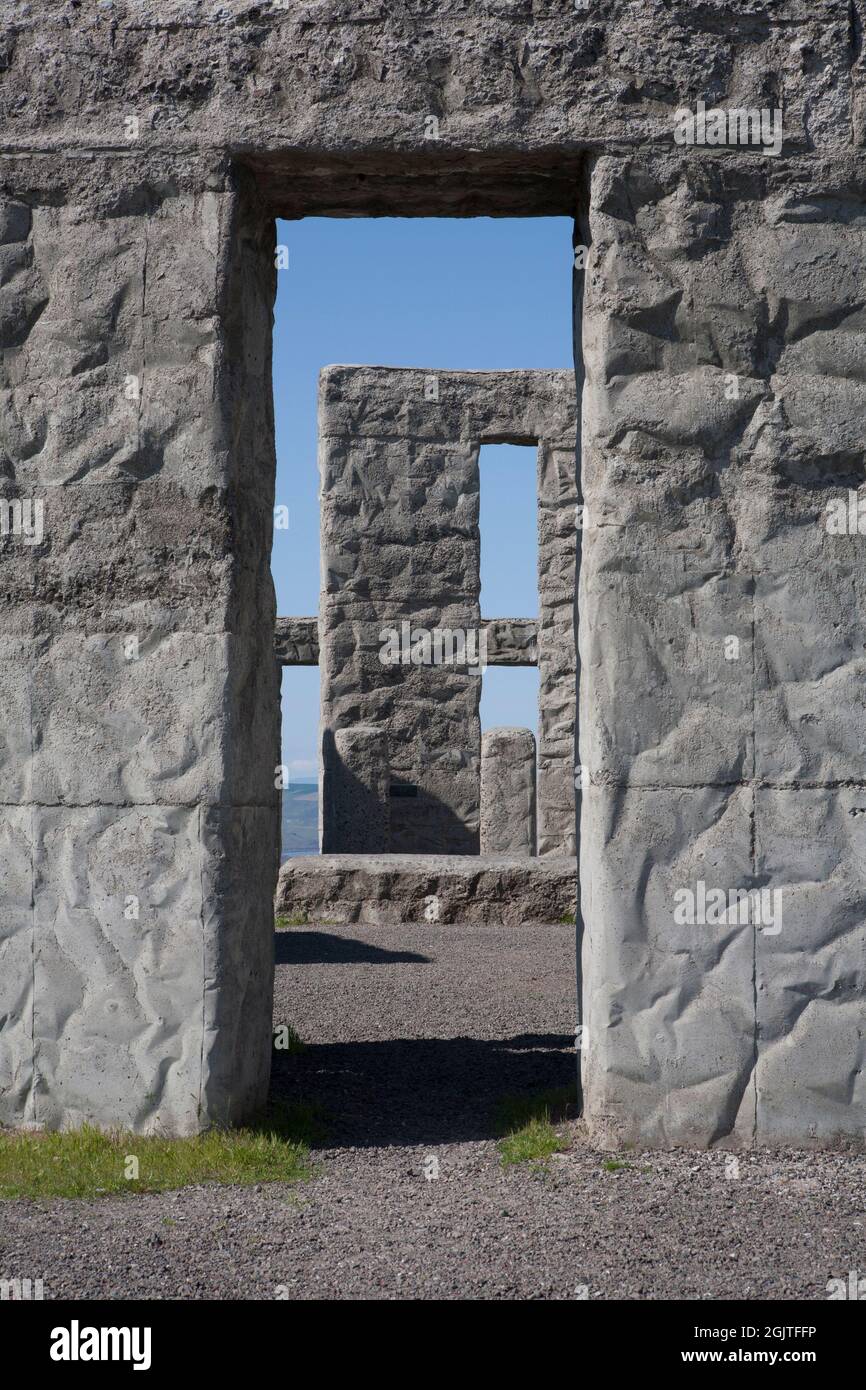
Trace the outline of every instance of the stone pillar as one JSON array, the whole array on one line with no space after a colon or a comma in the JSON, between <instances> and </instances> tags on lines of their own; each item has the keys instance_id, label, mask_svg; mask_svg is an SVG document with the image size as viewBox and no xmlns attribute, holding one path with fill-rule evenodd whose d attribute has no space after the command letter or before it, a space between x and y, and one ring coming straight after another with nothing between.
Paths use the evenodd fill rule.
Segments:
<instances>
[{"instance_id":1,"label":"stone pillar","mask_svg":"<svg viewBox=\"0 0 866 1390\"><path fill-rule=\"evenodd\" d=\"M866 704L863 680L866 643L866 542L844 507L862 481L866 386L850 346L862 313L866 244L861 181L842 194L834 174L725 151L719 160L697 150L655 162L599 160L592 174L590 259L585 273L584 526L580 601L581 759L590 779L582 794L581 862L587 1043L582 1052L587 1121L595 1139L618 1145L829 1143L866 1132Z\"/></svg>"},{"instance_id":2,"label":"stone pillar","mask_svg":"<svg viewBox=\"0 0 866 1390\"><path fill-rule=\"evenodd\" d=\"M320 608L323 852L343 847L329 839L328 738L359 723L387 729L393 781L406 792L393 808L390 850L396 853L478 853L481 648L478 512L479 498L478 445L466 436L460 378L401 369L333 366L321 372L319 394L319 449L321 488L322 586ZM438 398L431 398L430 380L438 386Z\"/></svg>"},{"instance_id":3,"label":"stone pillar","mask_svg":"<svg viewBox=\"0 0 866 1390\"><path fill-rule=\"evenodd\" d=\"M549 422L550 437L538 441L538 585L539 593L538 644L539 690L538 823L538 855L576 856L575 778L576 748L575 703L576 673L576 633L575 629L577 464L573 421L567 418ZM558 438L552 426L559 424Z\"/></svg>"},{"instance_id":4,"label":"stone pillar","mask_svg":"<svg viewBox=\"0 0 866 1390\"><path fill-rule=\"evenodd\" d=\"M337 731L334 737L334 765L330 784L333 801L329 815L333 841L328 852L339 853L378 854L387 853L390 846L390 770L387 732L382 729L358 726Z\"/></svg>"},{"instance_id":5,"label":"stone pillar","mask_svg":"<svg viewBox=\"0 0 866 1390\"><path fill-rule=\"evenodd\" d=\"M536 834L536 742L530 729L499 726L482 734L481 753L481 854L531 856L535 854Z\"/></svg>"},{"instance_id":6,"label":"stone pillar","mask_svg":"<svg viewBox=\"0 0 866 1390\"><path fill-rule=\"evenodd\" d=\"M0 667L2 805L0 809L0 1122L50 1128L92 1124L174 1135L241 1120L266 1100L271 1055L272 899L278 866L279 701L273 650L274 600L269 568L274 472L269 323L274 293L273 233L251 190L202 162L175 167L143 154L132 160L0 160L0 235L4 258L0 495L40 504L29 533L13 529L1 538L4 609Z\"/></svg>"}]
</instances>

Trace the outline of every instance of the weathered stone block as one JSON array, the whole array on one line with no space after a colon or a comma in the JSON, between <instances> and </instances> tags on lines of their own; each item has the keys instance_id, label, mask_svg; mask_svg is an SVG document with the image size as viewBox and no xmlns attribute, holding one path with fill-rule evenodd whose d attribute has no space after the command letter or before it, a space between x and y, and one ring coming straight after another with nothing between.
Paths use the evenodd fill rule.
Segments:
<instances>
[{"instance_id":1,"label":"weathered stone block","mask_svg":"<svg viewBox=\"0 0 866 1390\"><path fill-rule=\"evenodd\" d=\"M34 809L4 804L0 810L0 861L3 865L0 898L0 1061L0 1124L13 1125L32 1117L33 1073L34 926L32 845Z\"/></svg>"},{"instance_id":2,"label":"weathered stone block","mask_svg":"<svg viewBox=\"0 0 866 1390\"><path fill-rule=\"evenodd\" d=\"M28 218L12 210L3 225L25 251L7 267L19 298L3 300L5 393L0 443L0 501L34 498L44 507L44 532L32 546L18 533L0 538L4 578L1 694L10 718L0 742L5 807L0 822L5 868L0 904L0 945L4 968L0 1057L4 1122L59 1127L88 1123L181 1134L241 1119L264 1100L269 1075L272 897L277 868L278 685L273 653L274 601L268 568L273 498L273 450L269 345L273 282L272 235L251 190L223 174L214 189L182 190L170 177L156 187L140 164L131 182L114 180L108 195L78 161L56 161L44 193L33 168Z\"/></svg>"},{"instance_id":3,"label":"weathered stone block","mask_svg":"<svg viewBox=\"0 0 866 1390\"><path fill-rule=\"evenodd\" d=\"M391 775L388 736L385 728L373 728L358 725L336 731L333 736L333 747L325 751L324 758L326 770L322 853L345 853L372 854L389 852L391 831L390 798Z\"/></svg>"},{"instance_id":4,"label":"weathered stone block","mask_svg":"<svg viewBox=\"0 0 866 1390\"><path fill-rule=\"evenodd\" d=\"M290 859L281 867L275 910L302 915L312 924L358 922L373 925L407 922L484 923L560 922L573 914L577 861L570 859L491 856L412 855L390 854L382 856L362 855L326 855Z\"/></svg>"},{"instance_id":5,"label":"weathered stone block","mask_svg":"<svg viewBox=\"0 0 866 1390\"><path fill-rule=\"evenodd\" d=\"M581 860L592 876L582 878L584 1001L582 1066L587 1117L593 1136L615 1148L630 1142L639 1145L751 1143L755 1133L754 927L745 923L677 922L678 892L751 887L755 881L751 858L752 792L747 788L654 790L590 788L582 793ZM635 866L636 845L640 845L640 869Z\"/></svg>"},{"instance_id":6,"label":"weathered stone block","mask_svg":"<svg viewBox=\"0 0 866 1390\"><path fill-rule=\"evenodd\" d=\"M866 1092L863 1019L866 972L866 789L844 788L832 791L822 788L786 790L759 789L756 794L756 863L762 879L777 886L781 901L780 931L756 934L757 1134L761 1142L793 1143L861 1140L866 1129Z\"/></svg>"},{"instance_id":7,"label":"weathered stone block","mask_svg":"<svg viewBox=\"0 0 866 1390\"><path fill-rule=\"evenodd\" d=\"M330 731L357 723L388 726L391 768L409 792L392 800L391 849L396 852L478 852L480 765L479 689L489 630L479 611L479 449L484 442L538 442L540 617L521 634L520 644L535 647L541 673L540 748L543 771L541 853L574 851L574 680L576 668L573 611L576 482L574 380L569 372L466 372L333 366L320 374L319 409L323 587L320 613L323 728ZM426 656L423 646L438 634L458 636L446 655ZM493 662L499 656L500 628L495 629ZM386 659L390 644L398 659Z\"/></svg>"},{"instance_id":8,"label":"weathered stone block","mask_svg":"<svg viewBox=\"0 0 866 1390\"><path fill-rule=\"evenodd\" d=\"M499 727L484 732L481 742L481 791L480 854L487 855L533 856L536 849L536 749L534 736L529 729Z\"/></svg>"}]
</instances>

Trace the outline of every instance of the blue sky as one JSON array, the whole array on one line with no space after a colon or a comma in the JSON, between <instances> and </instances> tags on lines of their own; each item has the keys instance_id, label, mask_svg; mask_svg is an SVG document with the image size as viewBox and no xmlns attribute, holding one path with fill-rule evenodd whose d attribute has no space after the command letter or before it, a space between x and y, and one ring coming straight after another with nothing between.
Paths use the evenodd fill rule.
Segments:
<instances>
[{"instance_id":1,"label":"blue sky","mask_svg":"<svg viewBox=\"0 0 866 1390\"><path fill-rule=\"evenodd\" d=\"M289 266L278 273L273 369L277 457L276 504L289 507L290 528L275 532L272 564L279 615L314 615L318 608L319 566L316 442L316 396L318 371L329 363L345 363L459 369L571 368L571 220L567 219L313 219L278 223L278 243L288 248ZM530 616L537 613L534 450L499 445L481 450L482 613L486 616ZM315 777L318 712L318 670L298 667L282 672L283 758L294 782ZM482 727L511 723L536 728L537 670L487 668L482 685Z\"/></svg>"}]
</instances>

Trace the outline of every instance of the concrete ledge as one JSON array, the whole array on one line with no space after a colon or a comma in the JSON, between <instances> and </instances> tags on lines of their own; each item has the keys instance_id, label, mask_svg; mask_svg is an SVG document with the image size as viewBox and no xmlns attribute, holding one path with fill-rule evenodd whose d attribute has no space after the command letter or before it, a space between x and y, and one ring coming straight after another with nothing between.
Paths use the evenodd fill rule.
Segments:
<instances>
[{"instance_id":1,"label":"concrete ledge","mask_svg":"<svg viewBox=\"0 0 866 1390\"><path fill-rule=\"evenodd\" d=\"M340 924L356 922L371 925L433 921L449 923L555 923L574 915L578 873L575 858L438 855L364 855L334 854L290 859L281 867L275 904L277 913Z\"/></svg>"}]
</instances>

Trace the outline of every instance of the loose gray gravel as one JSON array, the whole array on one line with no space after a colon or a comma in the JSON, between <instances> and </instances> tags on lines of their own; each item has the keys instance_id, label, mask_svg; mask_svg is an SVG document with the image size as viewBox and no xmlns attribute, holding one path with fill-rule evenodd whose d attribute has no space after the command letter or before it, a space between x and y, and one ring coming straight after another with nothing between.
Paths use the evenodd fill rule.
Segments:
<instances>
[{"instance_id":1,"label":"loose gray gravel","mask_svg":"<svg viewBox=\"0 0 866 1390\"><path fill-rule=\"evenodd\" d=\"M10 1202L0 1206L0 1277L44 1277L47 1298L344 1299L367 1298L826 1299L827 1280L866 1270L866 1158L857 1154L767 1153L739 1156L739 1178L727 1177L724 1153L629 1153L615 1172L603 1167L612 1157L588 1146L577 1123L565 1127L573 1146L542 1170L501 1168L491 1126L494 1097L569 1083L574 1074L574 928L565 927L443 927L426 924L412 927L292 929L278 934L275 1024L290 1023L311 1044L301 1056L277 1056L274 1094L316 1099L329 1115L328 1147L315 1152L317 1176L298 1187L211 1188L99 1201ZM424 1176L432 1157L438 1162L438 1178Z\"/></svg>"}]
</instances>

